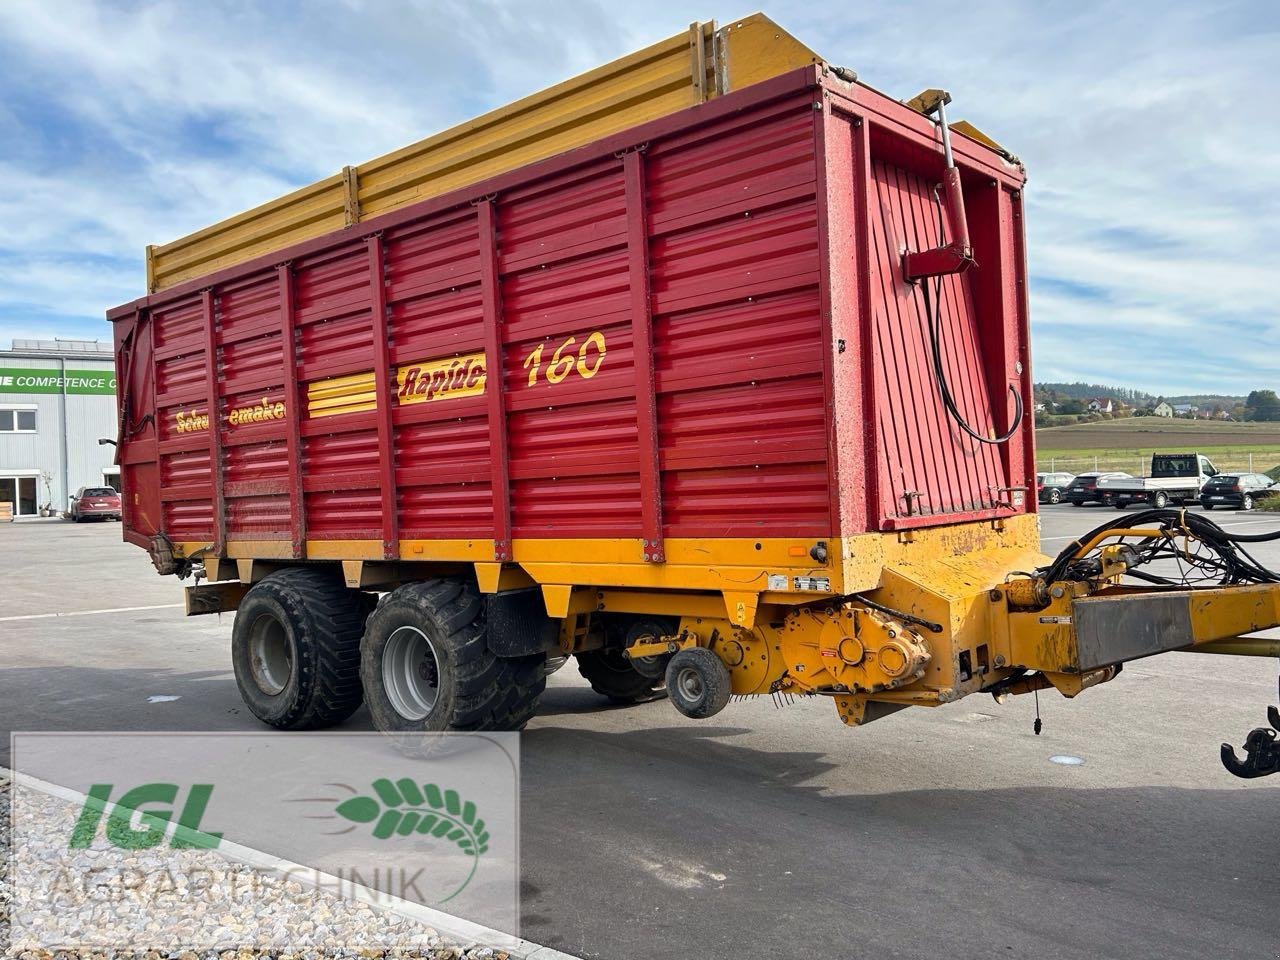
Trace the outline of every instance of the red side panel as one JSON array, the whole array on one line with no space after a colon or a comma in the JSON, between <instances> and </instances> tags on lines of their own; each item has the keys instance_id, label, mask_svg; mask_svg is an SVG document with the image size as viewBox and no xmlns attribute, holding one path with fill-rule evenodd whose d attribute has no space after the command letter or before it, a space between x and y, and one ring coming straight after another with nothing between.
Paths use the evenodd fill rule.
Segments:
<instances>
[{"instance_id":1,"label":"red side panel","mask_svg":"<svg viewBox=\"0 0 1280 960\"><path fill-rule=\"evenodd\" d=\"M218 291L216 312L219 328L219 364L222 419L229 419L231 411L245 411L246 422L231 429L221 426L226 529L245 539L290 539L290 508L285 418L248 420L257 409L273 409L286 401L280 310L280 291L276 273L272 272L239 284L228 284Z\"/></svg>"},{"instance_id":2,"label":"red side panel","mask_svg":"<svg viewBox=\"0 0 1280 960\"><path fill-rule=\"evenodd\" d=\"M154 333L155 415L158 431L158 470L161 522L158 529L176 540L210 540L215 536L212 462L209 442L205 334L201 297L197 294L168 302L152 311L151 324Z\"/></svg>"},{"instance_id":3,"label":"red side panel","mask_svg":"<svg viewBox=\"0 0 1280 960\"><path fill-rule=\"evenodd\" d=\"M651 147L646 157L652 254L652 278L663 507L669 536L824 536L834 528L829 502L818 238L815 192L814 114L808 97L737 115L731 120Z\"/></svg>"},{"instance_id":4,"label":"red side panel","mask_svg":"<svg viewBox=\"0 0 1280 960\"><path fill-rule=\"evenodd\" d=\"M113 311L121 356L135 355L126 406L145 420L123 448L128 534L139 543L160 529L177 541L286 541L289 555L303 557L307 540L354 539L378 542L383 556L395 556L400 539L492 539L495 559L507 559L512 538L623 538L639 540L638 560L662 561L665 537L814 537L1005 515L1029 468L1029 425L1008 445L984 446L961 434L939 402L920 290L901 281L901 251L931 247L937 241L932 189L942 162L929 121L865 88L825 89L817 71L806 69L503 177L470 192L431 200ZM1004 432L1012 417L1008 386L1028 390L1018 179L990 152L964 141L958 145L979 267L942 284L942 340L948 379L965 418L978 429Z\"/></svg>"}]
</instances>

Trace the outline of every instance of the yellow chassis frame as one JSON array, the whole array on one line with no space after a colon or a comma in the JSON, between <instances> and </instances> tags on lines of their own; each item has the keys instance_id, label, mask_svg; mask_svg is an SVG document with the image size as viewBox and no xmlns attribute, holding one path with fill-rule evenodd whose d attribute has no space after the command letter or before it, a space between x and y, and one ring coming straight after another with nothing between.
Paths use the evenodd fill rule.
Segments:
<instances>
[{"instance_id":1,"label":"yellow chassis frame","mask_svg":"<svg viewBox=\"0 0 1280 960\"><path fill-rule=\"evenodd\" d=\"M982 690L1017 693L1052 686L1069 697L1113 677L1122 662L1172 649L1276 656L1280 643L1245 636L1280 624L1280 586L1266 585L1187 590L1122 588L1116 584L1123 569L1104 548L1104 575L1097 582L1042 584L1024 573L1047 565L1039 550L1038 517L1026 516L842 539L674 539L666 541L666 563L642 563L639 540L513 540L511 563L494 563L491 540L401 540L399 561L382 561L382 543L374 540L310 540L304 561L293 559L289 542L232 540L218 558L207 541L175 544L177 557L202 557L211 583L187 589L189 614L235 608L248 585L282 567L315 561L339 564L349 587L375 590L443 574L472 573L482 593L534 587L541 589L548 615L563 622L562 649L571 654L587 634L580 621L598 613L648 614L679 618L681 635L651 642L710 645L731 668L734 694L819 693L832 697L843 723L858 724L906 704L936 706ZM886 672L883 664L924 648L927 652L911 661L909 676ZM1108 534L1152 535L1144 530Z\"/></svg>"}]
</instances>

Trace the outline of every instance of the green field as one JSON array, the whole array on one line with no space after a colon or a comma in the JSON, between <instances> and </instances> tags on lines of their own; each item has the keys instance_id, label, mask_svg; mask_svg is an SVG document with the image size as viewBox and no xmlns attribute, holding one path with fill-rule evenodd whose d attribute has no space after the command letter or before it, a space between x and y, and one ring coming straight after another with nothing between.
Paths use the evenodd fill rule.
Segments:
<instances>
[{"instance_id":1,"label":"green field","mask_svg":"<svg viewBox=\"0 0 1280 960\"><path fill-rule=\"evenodd\" d=\"M1239 423L1141 417L1041 429L1037 433L1037 468L1044 471L1053 470L1077 473L1095 469L1121 471L1141 475L1148 471L1151 454L1158 452L1199 452L1210 458L1220 470L1267 472L1280 464L1280 423Z\"/></svg>"}]
</instances>

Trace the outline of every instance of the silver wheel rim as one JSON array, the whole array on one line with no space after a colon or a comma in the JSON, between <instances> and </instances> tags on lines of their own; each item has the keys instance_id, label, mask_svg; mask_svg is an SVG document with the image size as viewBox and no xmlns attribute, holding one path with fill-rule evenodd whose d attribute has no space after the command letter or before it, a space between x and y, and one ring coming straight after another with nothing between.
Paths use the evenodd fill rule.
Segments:
<instances>
[{"instance_id":1,"label":"silver wheel rim","mask_svg":"<svg viewBox=\"0 0 1280 960\"><path fill-rule=\"evenodd\" d=\"M692 668L687 667L679 671L677 678L677 685L682 696L692 702L697 702L703 696L704 686L702 678L698 671Z\"/></svg>"},{"instance_id":2,"label":"silver wheel rim","mask_svg":"<svg viewBox=\"0 0 1280 960\"><path fill-rule=\"evenodd\" d=\"M411 721L422 721L432 712L439 696L440 664L434 647L423 631L411 626L402 626L393 632L386 643L382 660L382 675L383 687L393 707L400 716Z\"/></svg>"},{"instance_id":3,"label":"silver wheel rim","mask_svg":"<svg viewBox=\"0 0 1280 960\"><path fill-rule=\"evenodd\" d=\"M270 696L277 696L286 688L293 673L293 650L284 626L278 619L268 614L262 614L254 623L250 632L249 647L251 675L261 691Z\"/></svg>"}]
</instances>

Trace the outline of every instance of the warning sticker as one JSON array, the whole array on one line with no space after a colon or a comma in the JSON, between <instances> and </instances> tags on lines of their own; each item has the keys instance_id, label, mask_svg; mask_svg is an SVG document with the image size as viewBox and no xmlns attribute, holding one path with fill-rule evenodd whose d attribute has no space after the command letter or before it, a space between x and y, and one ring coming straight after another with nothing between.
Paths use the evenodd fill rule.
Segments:
<instances>
[{"instance_id":1,"label":"warning sticker","mask_svg":"<svg viewBox=\"0 0 1280 960\"><path fill-rule=\"evenodd\" d=\"M768 576L768 584L767 589L770 591L784 591L788 590L788 579L786 575L772 574Z\"/></svg>"}]
</instances>

